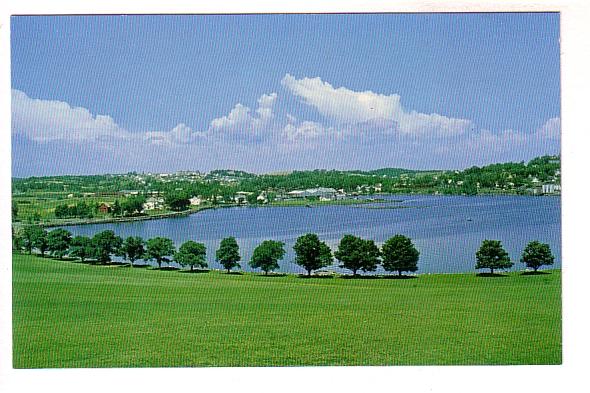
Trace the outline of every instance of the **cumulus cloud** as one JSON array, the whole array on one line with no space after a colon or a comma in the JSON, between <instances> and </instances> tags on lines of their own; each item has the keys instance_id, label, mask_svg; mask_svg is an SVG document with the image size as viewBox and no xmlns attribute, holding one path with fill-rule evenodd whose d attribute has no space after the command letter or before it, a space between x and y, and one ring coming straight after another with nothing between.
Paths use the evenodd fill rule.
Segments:
<instances>
[{"instance_id":1,"label":"cumulus cloud","mask_svg":"<svg viewBox=\"0 0 590 393\"><path fill-rule=\"evenodd\" d=\"M194 143L201 139L206 137L207 133L200 131L194 131L185 124L181 123L171 130L169 131L150 131L145 133L143 138L144 140L156 145L164 145L189 144Z\"/></svg>"},{"instance_id":2,"label":"cumulus cloud","mask_svg":"<svg viewBox=\"0 0 590 393\"><path fill-rule=\"evenodd\" d=\"M518 131L509 129L498 132L494 132L484 129L470 135L464 145L466 150L477 153L483 150L498 151L510 150L519 148L524 143L527 141L527 136L525 133Z\"/></svg>"},{"instance_id":3,"label":"cumulus cloud","mask_svg":"<svg viewBox=\"0 0 590 393\"><path fill-rule=\"evenodd\" d=\"M539 136L544 138L551 139L560 139L561 133L561 123L559 117L555 117L550 119L537 130Z\"/></svg>"},{"instance_id":4,"label":"cumulus cloud","mask_svg":"<svg viewBox=\"0 0 590 393\"><path fill-rule=\"evenodd\" d=\"M269 125L274 116L273 111L273 107L277 97L276 93L262 95L258 100L258 107L253 115L250 108L240 103L236 104L228 115L218 118L213 119L210 123L209 131L213 133L221 133L238 137L250 138L251 137L261 137L265 127Z\"/></svg>"},{"instance_id":5,"label":"cumulus cloud","mask_svg":"<svg viewBox=\"0 0 590 393\"><path fill-rule=\"evenodd\" d=\"M288 73L280 82L293 94L303 100L303 102L315 108L324 116L337 124L343 125L368 124L378 125L389 130L395 129L402 134L436 134L444 136L462 134L472 125L471 120L451 118L436 113L427 114L406 110L401 104L401 97L396 94L386 95L375 93L371 91L354 91L343 87L335 88L330 84L323 81L318 77L297 79Z\"/></svg>"},{"instance_id":6,"label":"cumulus cloud","mask_svg":"<svg viewBox=\"0 0 590 393\"><path fill-rule=\"evenodd\" d=\"M20 90L12 90L12 132L29 140L47 145L52 141L82 142L100 140L106 143L84 145L104 151L118 152L137 151L138 157L165 147L169 152L193 152L205 146L232 152L251 151L274 160L303 157L310 162L331 152L333 158L341 157L344 152L356 152L372 161L379 150L386 157L388 151L411 157L407 152L430 154L441 162L455 156L470 157L474 160L496 161L526 158L533 154L546 154L559 148L560 132L560 118L554 116L537 129L492 131L476 129L469 120L452 118L437 114L428 114L407 110L401 105L399 96L378 94L370 91L356 92L343 87L336 88L318 78L297 79L287 74L281 82L294 96L317 110L325 118L313 121L302 112L298 112L296 117L285 108L277 108L277 93L263 94L258 98L256 108L252 109L240 103L236 104L227 115L211 120L205 130L197 131L182 122L169 130L153 130L141 132L130 132L120 126L109 116L92 114L87 108L73 107L64 101L32 99ZM248 143L256 143L256 149Z\"/></svg>"},{"instance_id":7,"label":"cumulus cloud","mask_svg":"<svg viewBox=\"0 0 590 393\"><path fill-rule=\"evenodd\" d=\"M286 125L283 129L283 134L287 140L294 141L305 139L313 139L321 137L333 131L333 129L329 129L325 127L320 123L315 122L311 121L305 121L298 125L290 123Z\"/></svg>"},{"instance_id":8,"label":"cumulus cloud","mask_svg":"<svg viewBox=\"0 0 590 393\"><path fill-rule=\"evenodd\" d=\"M233 129L238 127L242 127L249 124L253 122L253 118L250 114L250 108L238 103L230 112L229 114L220 118L213 119L210 124L213 129Z\"/></svg>"},{"instance_id":9,"label":"cumulus cloud","mask_svg":"<svg viewBox=\"0 0 590 393\"><path fill-rule=\"evenodd\" d=\"M79 141L129 138L130 134L119 126L110 116L100 115L94 115L85 108L71 106L67 103L62 101L33 99L20 90L12 89L12 132L24 135L33 141L42 142L57 140Z\"/></svg>"}]
</instances>

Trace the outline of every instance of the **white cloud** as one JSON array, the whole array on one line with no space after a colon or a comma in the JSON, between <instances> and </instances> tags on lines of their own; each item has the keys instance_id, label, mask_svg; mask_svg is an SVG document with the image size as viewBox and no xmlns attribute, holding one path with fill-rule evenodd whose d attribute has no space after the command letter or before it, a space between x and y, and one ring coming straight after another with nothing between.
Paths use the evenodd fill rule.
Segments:
<instances>
[{"instance_id":1,"label":"white cloud","mask_svg":"<svg viewBox=\"0 0 590 393\"><path fill-rule=\"evenodd\" d=\"M210 124L211 128L216 129L233 129L245 126L253 122L253 118L250 114L250 108L238 103L230 112L229 114L220 118L213 119Z\"/></svg>"},{"instance_id":2,"label":"white cloud","mask_svg":"<svg viewBox=\"0 0 590 393\"><path fill-rule=\"evenodd\" d=\"M541 137L549 139L560 139L561 135L561 123L559 117L555 117L548 120L537 132L539 135Z\"/></svg>"},{"instance_id":3,"label":"white cloud","mask_svg":"<svg viewBox=\"0 0 590 393\"><path fill-rule=\"evenodd\" d=\"M194 131L185 124L181 123L171 130L169 131L149 131L144 134L144 140L148 141L153 144L160 145L177 145L190 144L195 142L202 138L206 137L207 133L200 131Z\"/></svg>"},{"instance_id":4,"label":"white cloud","mask_svg":"<svg viewBox=\"0 0 590 393\"><path fill-rule=\"evenodd\" d=\"M93 116L87 109L79 107L72 107L67 103L62 101L33 99L20 90L12 89L12 132L24 135L33 141L43 142L58 140L80 141L129 138L130 134L119 126L110 116L100 115Z\"/></svg>"},{"instance_id":5,"label":"white cloud","mask_svg":"<svg viewBox=\"0 0 590 393\"><path fill-rule=\"evenodd\" d=\"M210 123L209 131L214 132L220 132L239 137L249 138L253 136L257 137L262 136L263 128L267 126L274 117L273 108L277 97L276 93L262 95L258 100L258 107L253 115L250 108L240 103L236 104L229 114L219 118L213 119Z\"/></svg>"},{"instance_id":6,"label":"white cloud","mask_svg":"<svg viewBox=\"0 0 590 393\"><path fill-rule=\"evenodd\" d=\"M259 103L259 107L256 112L259 114L261 121L266 121L270 120L273 116L272 109L277 97L277 93L272 93L269 95L265 94L259 98L258 103Z\"/></svg>"},{"instance_id":7,"label":"white cloud","mask_svg":"<svg viewBox=\"0 0 590 393\"><path fill-rule=\"evenodd\" d=\"M288 74L281 82L296 96L315 108L329 120L315 121L300 119L287 112L280 117L276 111L277 93L260 95L255 111L239 103L225 116L211 120L206 130L197 132L183 122L167 131L130 132L120 126L109 116L92 114L88 109L76 107L60 101L32 99L20 90L12 90L12 132L37 142L62 141L83 142L101 140L100 144L91 144L103 150L120 151L163 147L193 149L195 145L225 147L235 152L241 145L245 150L252 149L248 142L259 143L258 148L280 156L286 151L305 155L306 148L316 156L326 154L326 150L337 151L363 152L411 149L437 154L442 158L457 155L497 158L525 158L533 152L543 155L558 148L560 136L560 118L551 118L536 130L519 131L509 130L500 131L474 130L469 120L451 118L436 114L426 114L415 111L407 111L401 106L398 94L386 96L368 91L356 92L342 87L337 89L319 78L298 80Z\"/></svg>"},{"instance_id":8,"label":"white cloud","mask_svg":"<svg viewBox=\"0 0 590 393\"><path fill-rule=\"evenodd\" d=\"M462 134L472 125L471 120L451 118L434 113L426 114L404 109L397 94L385 95L367 91L357 92L344 87L336 88L318 78L308 78L298 79L288 74L280 81L291 93L300 98L307 104L315 108L323 115L335 123L348 125L361 124L378 124L387 129L394 129L403 134L437 134L442 136Z\"/></svg>"},{"instance_id":9,"label":"white cloud","mask_svg":"<svg viewBox=\"0 0 590 393\"><path fill-rule=\"evenodd\" d=\"M298 125L295 125L290 123L285 126L283 130L283 134L285 138L291 141L296 141L302 139L318 138L324 136L328 133L330 133L334 130L325 128L322 124L315 122L309 121L305 121Z\"/></svg>"},{"instance_id":10,"label":"white cloud","mask_svg":"<svg viewBox=\"0 0 590 393\"><path fill-rule=\"evenodd\" d=\"M426 114L413 111L408 113L404 112L400 114L398 119L394 120L398 125L398 130L403 133L416 135L423 134L437 134L443 136L451 136L463 134L472 124L470 120L453 118L446 117L435 113L431 114Z\"/></svg>"},{"instance_id":11,"label":"white cloud","mask_svg":"<svg viewBox=\"0 0 590 393\"><path fill-rule=\"evenodd\" d=\"M204 132L196 132L186 125L181 123L169 131L152 131L131 133L118 125L110 116L98 115L94 116L88 109L80 107L72 107L66 102L51 100L32 99L20 90L12 89L12 129L14 133L23 135L36 142L65 141L80 142L97 140L138 143L145 142L158 145L172 145L193 143L206 135ZM100 146L106 149L111 146L107 143Z\"/></svg>"},{"instance_id":12,"label":"white cloud","mask_svg":"<svg viewBox=\"0 0 590 393\"><path fill-rule=\"evenodd\" d=\"M520 148L527 140L527 135L522 132L508 129L498 132L494 132L484 129L470 135L465 144L465 148L476 154L484 150L493 151L503 151Z\"/></svg>"}]
</instances>

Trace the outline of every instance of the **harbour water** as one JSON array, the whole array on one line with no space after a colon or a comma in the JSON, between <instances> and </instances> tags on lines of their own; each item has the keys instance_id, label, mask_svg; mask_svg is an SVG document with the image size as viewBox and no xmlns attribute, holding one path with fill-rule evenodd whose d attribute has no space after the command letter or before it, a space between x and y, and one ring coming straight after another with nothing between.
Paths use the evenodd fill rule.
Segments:
<instances>
[{"instance_id":1,"label":"harbour water","mask_svg":"<svg viewBox=\"0 0 590 393\"><path fill-rule=\"evenodd\" d=\"M418 273L474 272L475 253L484 239L500 240L514 263L513 271L524 269L524 265L518 261L528 241L537 240L549 244L555 256L555 267L561 267L561 197L495 196L462 196L397 195L381 197L391 200L385 203L340 206L288 207L238 207L206 210L189 216L157 220L64 227L76 235L91 235L109 228L121 237L140 236L146 239L158 236L171 238L177 247L189 239L206 244L209 268L222 268L215 261L215 251L224 237L232 236L237 239L242 257L242 270L251 271L247 263L255 246L266 239L285 241L287 253L280 263L280 272L304 272L294 261L293 246L298 236L311 232L315 233L335 251L343 234L351 234L375 240L379 245L395 234L402 234L411 238L420 253ZM335 260L334 265L324 270L343 271Z\"/></svg>"}]
</instances>

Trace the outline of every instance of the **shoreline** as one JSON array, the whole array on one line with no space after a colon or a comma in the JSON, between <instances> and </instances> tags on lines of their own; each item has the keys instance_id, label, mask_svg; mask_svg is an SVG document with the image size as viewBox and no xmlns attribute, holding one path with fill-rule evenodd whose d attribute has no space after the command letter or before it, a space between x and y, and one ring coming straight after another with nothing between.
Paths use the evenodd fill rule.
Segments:
<instances>
[{"instance_id":1,"label":"shoreline","mask_svg":"<svg viewBox=\"0 0 590 393\"><path fill-rule=\"evenodd\" d=\"M305 207L328 206L351 206L360 204L377 203L389 203L400 202L396 200L394 201L376 198L374 199L352 199L337 201L289 201L257 205L242 205L236 204L210 205L178 212L170 212L152 215L123 217L114 217L94 219L65 220L58 222L53 221L47 222L42 222L35 224L41 227L46 228L69 226L87 225L113 223L119 223L141 221L155 220L168 218L183 217L198 213L207 210L226 208L262 208L285 207ZM16 226L23 226L28 224L22 222L11 222Z\"/></svg>"},{"instance_id":2,"label":"shoreline","mask_svg":"<svg viewBox=\"0 0 590 393\"><path fill-rule=\"evenodd\" d=\"M38 223L35 225L45 228L68 226L89 225L111 223L118 223L153 220L178 217L182 217L201 212L202 211L211 209L235 207L230 205L224 206L209 206L196 209L188 210L177 212L170 212L152 215L124 217L113 217L107 218L79 220L80 221L75 220L59 222L44 222ZM21 225L27 225L26 223L19 222L15 223Z\"/></svg>"},{"instance_id":3,"label":"shoreline","mask_svg":"<svg viewBox=\"0 0 590 393\"><path fill-rule=\"evenodd\" d=\"M101 218L97 219L78 219L66 220L58 222L53 221L41 222L33 224L45 228L114 223L119 223L154 220L188 216L206 210L237 207L244 208L262 208L285 207L310 207L335 206L348 206L363 205L373 203L399 203L403 200L388 200L379 197L387 196L424 195L441 197L464 196L468 197L491 196L554 197L559 197L562 195L524 195L508 193L490 193L473 195L443 194L438 195L429 193L413 192L415 193L379 193L359 199L358 198L329 201L305 201L295 200L274 202L266 204L254 205L228 204L218 205L210 205L178 212L170 212L158 214L141 216ZM18 228L29 224L27 223L18 221L11 224Z\"/></svg>"}]
</instances>

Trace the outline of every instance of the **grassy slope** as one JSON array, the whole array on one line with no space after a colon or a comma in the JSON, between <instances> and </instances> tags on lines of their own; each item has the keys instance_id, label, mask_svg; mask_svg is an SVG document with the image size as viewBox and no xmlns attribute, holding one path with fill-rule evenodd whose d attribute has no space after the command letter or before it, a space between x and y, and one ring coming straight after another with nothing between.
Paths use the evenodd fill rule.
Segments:
<instances>
[{"instance_id":1,"label":"grassy slope","mask_svg":"<svg viewBox=\"0 0 590 393\"><path fill-rule=\"evenodd\" d=\"M561 360L561 278L559 270L547 275L530 276L512 275L502 278L487 278L470 275L427 275L405 280L375 279L303 279L295 276L273 277L227 275L220 273L194 274L113 267L93 266L20 255L13 257L13 297L14 367L209 366L338 365L510 364L559 364Z\"/></svg>"}]
</instances>

